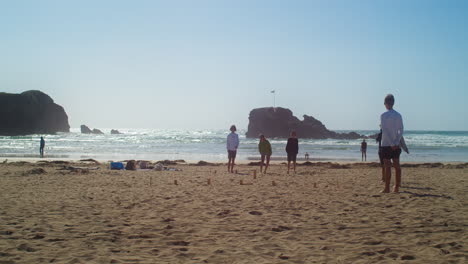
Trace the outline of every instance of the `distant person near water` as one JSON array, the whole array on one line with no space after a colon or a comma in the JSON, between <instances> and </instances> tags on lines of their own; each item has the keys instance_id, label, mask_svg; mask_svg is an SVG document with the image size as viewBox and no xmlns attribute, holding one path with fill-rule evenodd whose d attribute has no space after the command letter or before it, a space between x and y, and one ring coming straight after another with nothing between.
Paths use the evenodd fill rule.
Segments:
<instances>
[{"instance_id":1,"label":"distant person near water","mask_svg":"<svg viewBox=\"0 0 468 264\"><path fill-rule=\"evenodd\" d=\"M44 153L45 141L43 137L41 137L40 142L40 157L44 157Z\"/></svg>"},{"instance_id":2,"label":"distant person near water","mask_svg":"<svg viewBox=\"0 0 468 264\"><path fill-rule=\"evenodd\" d=\"M288 169L287 173L289 174L290 169L290 165L291 161L293 162L293 166L294 174L296 171L296 160L299 149L298 142L298 140L296 136L296 132L292 130L290 138L288 138L287 144L285 149L287 153Z\"/></svg>"},{"instance_id":3,"label":"distant person near water","mask_svg":"<svg viewBox=\"0 0 468 264\"><path fill-rule=\"evenodd\" d=\"M264 135L260 135L260 141L258 145L258 149L260 153L261 157L260 168L260 172L262 172L263 165L266 158L265 170L264 168L263 174L264 172L265 174L269 165L270 159L270 158L272 154L272 150L270 142L266 139Z\"/></svg>"},{"instance_id":4,"label":"distant person near water","mask_svg":"<svg viewBox=\"0 0 468 264\"><path fill-rule=\"evenodd\" d=\"M309 155L307 151L305 154L305 160L308 161L309 161Z\"/></svg>"},{"instance_id":5,"label":"distant person near water","mask_svg":"<svg viewBox=\"0 0 468 264\"><path fill-rule=\"evenodd\" d=\"M227 136L227 142L228 162L228 172L234 173L232 172L234 172L233 167L234 169L236 155L239 144L239 138L237 134L235 133L236 129L236 125L232 125L230 128L231 133Z\"/></svg>"},{"instance_id":6,"label":"distant person near water","mask_svg":"<svg viewBox=\"0 0 468 264\"><path fill-rule=\"evenodd\" d=\"M361 143L361 149L362 157L362 161L366 161L367 143L364 138L363 141Z\"/></svg>"},{"instance_id":7,"label":"distant person near water","mask_svg":"<svg viewBox=\"0 0 468 264\"><path fill-rule=\"evenodd\" d=\"M381 115L381 125L382 131L381 148L383 161L385 168L385 186L383 191L381 192L386 193L390 192L390 188L391 172L392 162L395 169L395 184L393 188L393 192L399 192L399 188L401 183L401 174L402 174L399 160L401 152L400 143L403 132L403 126L402 115L393 109L395 99L392 94L388 94L383 101L387 111Z\"/></svg>"}]
</instances>

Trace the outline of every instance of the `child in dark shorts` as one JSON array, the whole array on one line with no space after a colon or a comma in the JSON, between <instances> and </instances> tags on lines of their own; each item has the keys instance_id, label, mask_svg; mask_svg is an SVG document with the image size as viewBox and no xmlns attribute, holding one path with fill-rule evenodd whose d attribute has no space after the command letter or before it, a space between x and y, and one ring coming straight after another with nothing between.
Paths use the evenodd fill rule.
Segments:
<instances>
[{"instance_id":1,"label":"child in dark shorts","mask_svg":"<svg viewBox=\"0 0 468 264\"><path fill-rule=\"evenodd\" d=\"M286 147L287 156L288 164L288 173L287 171L288 175L290 170L290 165L291 161L293 162L293 166L294 174L296 171L296 159L298 152L299 149L298 144L298 140L296 137L296 133L297 132L293 131L291 132L291 136L288 140Z\"/></svg>"},{"instance_id":2,"label":"child in dark shorts","mask_svg":"<svg viewBox=\"0 0 468 264\"><path fill-rule=\"evenodd\" d=\"M260 168L260 172L262 172L262 168L265 160L266 159L265 169L264 169L263 173L266 173L268 166L269 166L270 158L272 154L272 150L270 142L266 139L264 135L260 135L260 141L258 145L258 149L261 156Z\"/></svg>"}]
</instances>

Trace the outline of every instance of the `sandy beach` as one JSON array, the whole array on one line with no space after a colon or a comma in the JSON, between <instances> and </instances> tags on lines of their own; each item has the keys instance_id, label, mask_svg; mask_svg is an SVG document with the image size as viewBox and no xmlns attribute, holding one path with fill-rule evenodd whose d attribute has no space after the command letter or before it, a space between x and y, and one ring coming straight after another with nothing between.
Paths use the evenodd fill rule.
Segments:
<instances>
[{"instance_id":1,"label":"sandy beach","mask_svg":"<svg viewBox=\"0 0 468 264\"><path fill-rule=\"evenodd\" d=\"M0 263L275 263L468 263L468 191L468 164L403 164L402 188L399 194L381 194L380 167L375 163L338 164L334 163L314 163L308 166L299 166L296 174L287 175L285 164L273 164L267 175L259 174L257 166L241 165L235 167L237 174L229 174L223 164L210 164L203 166L188 164L166 165L180 171L110 171L106 163L50 161L46 162L12 162L0 164ZM69 167L88 167L93 169L70 169ZM252 170L257 170L255 179Z\"/></svg>"}]
</instances>

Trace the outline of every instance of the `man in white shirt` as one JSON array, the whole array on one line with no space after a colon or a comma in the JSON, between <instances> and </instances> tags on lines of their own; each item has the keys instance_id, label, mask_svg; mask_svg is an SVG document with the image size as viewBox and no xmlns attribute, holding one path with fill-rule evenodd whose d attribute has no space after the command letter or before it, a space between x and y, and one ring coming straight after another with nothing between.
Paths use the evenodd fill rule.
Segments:
<instances>
[{"instance_id":1,"label":"man in white shirt","mask_svg":"<svg viewBox=\"0 0 468 264\"><path fill-rule=\"evenodd\" d=\"M391 168L393 161L393 166L395 169L395 184L392 191L398 193L401 181L401 169L399 161L400 153L401 155L400 141L403 134L403 123L401 115L393 109L394 102L395 100L393 94L389 94L385 97L384 104L387 110L381 116L381 126L382 132L381 149L385 170L385 189L381 192L386 193L390 192Z\"/></svg>"},{"instance_id":2,"label":"man in white shirt","mask_svg":"<svg viewBox=\"0 0 468 264\"><path fill-rule=\"evenodd\" d=\"M237 151L237 149L239 145L239 138L237 134L235 133L236 129L236 125L232 125L230 128L231 133L227 136L227 141L228 161L228 172L234 173L233 172L235 171L233 169Z\"/></svg>"}]
</instances>

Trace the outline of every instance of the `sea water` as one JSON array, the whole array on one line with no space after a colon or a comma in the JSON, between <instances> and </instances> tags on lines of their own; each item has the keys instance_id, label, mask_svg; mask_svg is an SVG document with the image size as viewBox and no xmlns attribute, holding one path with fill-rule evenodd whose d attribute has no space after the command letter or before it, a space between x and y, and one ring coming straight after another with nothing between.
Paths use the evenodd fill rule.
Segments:
<instances>
[{"instance_id":1,"label":"sea water","mask_svg":"<svg viewBox=\"0 0 468 264\"><path fill-rule=\"evenodd\" d=\"M71 159L124 160L132 159L149 160L173 160L182 159L192 163L200 160L218 162L226 161L227 157L226 146L226 138L229 131L217 129L205 130L171 130L149 129L117 129L124 134L110 135L110 129L101 129L105 133L101 135L89 134L81 134L79 128L73 128L70 133L59 133L55 135L43 135L46 141L45 158L54 159ZM405 131L405 140L409 148L410 154L402 153L401 162L468 162L468 131ZM308 139L299 139L299 151L298 158L303 159L306 152L310 155L311 161L361 161L360 146L362 139L352 140L346 140L328 139L324 140ZM27 136L0 136L0 157L7 158L35 159L39 158L39 151L40 135L31 135ZM237 156L238 161L258 160L259 156L257 147L259 139L245 138L245 130L239 130L240 144ZM284 160L286 156L285 149L287 138L269 138L272 145L274 160ZM368 139L367 161L378 161L377 150L378 146L374 139ZM375 135L378 131L354 131L363 135ZM335 131L342 133L351 131Z\"/></svg>"}]
</instances>

